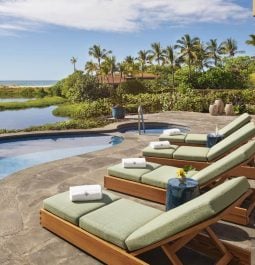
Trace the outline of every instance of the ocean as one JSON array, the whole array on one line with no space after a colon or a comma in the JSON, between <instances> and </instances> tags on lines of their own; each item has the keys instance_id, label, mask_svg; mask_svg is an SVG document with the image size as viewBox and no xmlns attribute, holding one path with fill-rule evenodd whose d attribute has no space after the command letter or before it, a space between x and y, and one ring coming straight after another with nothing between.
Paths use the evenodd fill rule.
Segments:
<instances>
[{"instance_id":1,"label":"ocean","mask_svg":"<svg viewBox=\"0 0 255 265\"><path fill-rule=\"evenodd\" d=\"M39 87L50 86L55 84L59 81L57 80L0 80L0 86L16 86L33 87Z\"/></svg>"}]
</instances>

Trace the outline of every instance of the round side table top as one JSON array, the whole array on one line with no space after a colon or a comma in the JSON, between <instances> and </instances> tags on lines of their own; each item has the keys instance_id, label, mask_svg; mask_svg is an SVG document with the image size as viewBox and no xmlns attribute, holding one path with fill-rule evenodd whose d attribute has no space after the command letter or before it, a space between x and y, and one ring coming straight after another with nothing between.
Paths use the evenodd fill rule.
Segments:
<instances>
[{"instance_id":1,"label":"round side table top","mask_svg":"<svg viewBox=\"0 0 255 265\"><path fill-rule=\"evenodd\" d=\"M170 179L168 182L169 185L175 188L183 189L194 188L197 186L198 186L198 182L195 180L191 178L185 178L185 181L183 182L181 182L180 178L172 178L174 179Z\"/></svg>"}]
</instances>

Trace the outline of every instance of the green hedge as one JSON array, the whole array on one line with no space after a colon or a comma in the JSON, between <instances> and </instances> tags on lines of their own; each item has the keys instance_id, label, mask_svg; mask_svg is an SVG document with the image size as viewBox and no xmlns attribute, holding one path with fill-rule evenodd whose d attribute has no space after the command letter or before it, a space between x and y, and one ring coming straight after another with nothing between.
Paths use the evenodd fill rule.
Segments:
<instances>
[{"instance_id":1,"label":"green hedge","mask_svg":"<svg viewBox=\"0 0 255 265\"><path fill-rule=\"evenodd\" d=\"M51 130L57 130L76 129L86 129L93 128L102 127L112 122L112 121L104 119L99 119L93 118L95 119L85 119L87 120L81 119L74 119L62 122L60 122L53 124L48 124L40 126L31 127L24 130L25 131L32 131Z\"/></svg>"},{"instance_id":2,"label":"green hedge","mask_svg":"<svg viewBox=\"0 0 255 265\"><path fill-rule=\"evenodd\" d=\"M51 95L51 88L49 87L41 88L43 87L14 87L4 86L0 86L0 98L23 98L40 98L49 95Z\"/></svg>"},{"instance_id":3,"label":"green hedge","mask_svg":"<svg viewBox=\"0 0 255 265\"><path fill-rule=\"evenodd\" d=\"M58 106L54 111L53 109L53 114L57 116L67 116L71 117L75 119L80 119L96 117L102 116L110 114L111 104L110 100L106 99L100 99L96 101L88 101L83 103L69 104L65 104Z\"/></svg>"}]
</instances>

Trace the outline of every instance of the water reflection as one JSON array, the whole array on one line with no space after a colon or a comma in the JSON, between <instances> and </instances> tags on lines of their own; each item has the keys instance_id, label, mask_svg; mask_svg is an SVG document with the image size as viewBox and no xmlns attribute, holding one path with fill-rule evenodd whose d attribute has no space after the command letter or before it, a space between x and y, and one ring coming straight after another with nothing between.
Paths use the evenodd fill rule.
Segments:
<instances>
[{"instance_id":1,"label":"water reflection","mask_svg":"<svg viewBox=\"0 0 255 265\"><path fill-rule=\"evenodd\" d=\"M41 108L31 108L23 110L12 110L0 111L0 129L14 130L27 128L33 126L38 126L50 123L54 123L56 122L68 120L68 118L61 117L57 117L52 114L53 109L57 108L55 107L57 106L49 106L51 107Z\"/></svg>"}]
</instances>

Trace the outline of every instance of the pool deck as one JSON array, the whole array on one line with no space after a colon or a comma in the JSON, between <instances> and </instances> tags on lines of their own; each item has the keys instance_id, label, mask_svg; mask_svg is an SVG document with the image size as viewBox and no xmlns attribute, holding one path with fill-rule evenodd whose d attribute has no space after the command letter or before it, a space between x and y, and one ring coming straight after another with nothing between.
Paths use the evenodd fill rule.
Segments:
<instances>
[{"instance_id":1,"label":"pool deck","mask_svg":"<svg viewBox=\"0 0 255 265\"><path fill-rule=\"evenodd\" d=\"M0 221L0 264L5 265L45 265L76 264L97 265L102 263L51 233L41 227L39 223L39 211L42 206L42 200L59 192L67 191L70 186L86 184L103 184L103 177L108 166L120 162L121 157L133 157L141 155L141 150L147 145L149 141L156 140L157 136L144 135L140 136L130 132L121 134L125 139L123 143L107 149L87 154L64 159L40 165L18 172L0 181L0 206L1 210ZM178 124L190 127L192 132L207 132L214 131L216 123L220 128L236 117L232 116L211 116L207 114L188 112L166 112L162 113L145 115L145 122L164 122ZM225 222L217 224L214 228L219 237L238 246L250 249L252 253L252 264L255 264L255 234L254 221L255 213L253 213L251 224L247 227L235 225ZM183 261L190 265L214 264L204 256L193 254L187 250L181 252ZM156 251L145 256L146 261L152 264L159 265L170 264L161 252ZM125 121L108 125L107 127L92 131L104 131L109 130L113 131L116 126L128 122L136 122L136 116L128 116ZM162 205L134 198L122 194L120 195L160 209L165 209ZM114 131L113 135L121 135ZM252 120L255 121L255 115Z\"/></svg>"}]
</instances>

